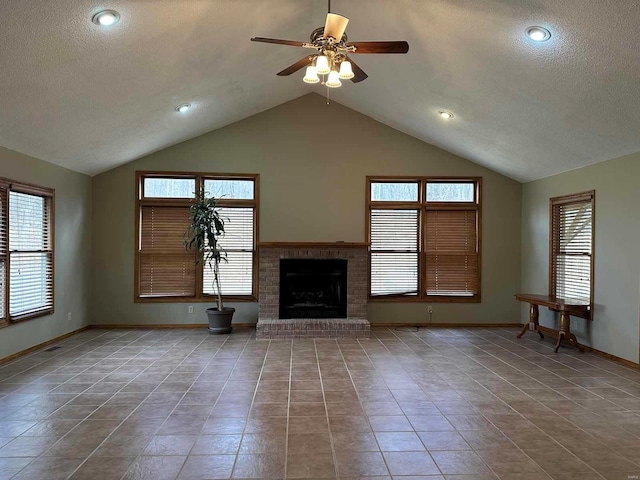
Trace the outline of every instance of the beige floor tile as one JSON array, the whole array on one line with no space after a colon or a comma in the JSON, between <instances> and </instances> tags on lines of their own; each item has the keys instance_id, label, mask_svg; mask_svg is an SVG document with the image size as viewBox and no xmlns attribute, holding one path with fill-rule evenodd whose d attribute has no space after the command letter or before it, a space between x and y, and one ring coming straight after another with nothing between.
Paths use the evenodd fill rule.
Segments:
<instances>
[{"instance_id":1,"label":"beige floor tile","mask_svg":"<svg viewBox=\"0 0 640 480\"><path fill-rule=\"evenodd\" d=\"M377 432L375 435L381 450L384 452L411 451L424 451L425 447L416 433L412 432Z\"/></svg>"},{"instance_id":2,"label":"beige floor tile","mask_svg":"<svg viewBox=\"0 0 640 480\"><path fill-rule=\"evenodd\" d=\"M142 455L153 456L168 456L173 455L180 456L184 456L188 455L197 438L199 438L195 435L167 435L165 436L153 436L143 451Z\"/></svg>"},{"instance_id":3,"label":"beige floor tile","mask_svg":"<svg viewBox=\"0 0 640 480\"><path fill-rule=\"evenodd\" d=\"M239 453L247 454L266 453L284 453L286 450L286 436L284 432L276 434L262 433L248 433L243 436L240 446Z\"/></svg>"},{"instance_id":4,"label":"beige floor tile","mask_svg":"<svg viewBox=\"0 0 640 480\"><path fill-rule=\"evenodd\" d=\"M289 408L289 416L326 416L326 412L325 403L290 403Z\"/></svg>"},{"instance_id":5,"label":"beige floor tile","mask_svg":"<svg viewBox=\"0 0 640 480\"><path fill-rule=\"evenodd\" d=\"M182 456L143 456L137 458L122 478L122 480L175 480L181 468L185 461L186 457Z\"/></svg>"},{"instance_id":6,"label":"beige floor tile","mask_svg":"<svg viewBox=\"0 0 640 480\"><path fill-rule=\"evenodd\" d=\"M287 448L289 454L304 455L312 456L317 453L324 453L331 454L332 452L331 443L329 435L324 433L311 433L307 434L290 434L288 437Z\"/></svg>"},{"instance_id":7,"label":"beige floor tile","mask_svg":"<svg viewBox=\"0 0 640 480\"><path fill-rule=\"evenodd\" d=\"M178 477L179 479L184 480L223 479L230 478L235 460L235 455L201 455L196 456L188 456L183 466Z\"/></svg>"},{"instance_id":8,"label":"beige floor tile","mask_svg":"<svg viewBox=\"0 0 640 480\"><path fill-rule=\"evenodd\" d=\"M307 452L305 453L293 453L288 455L287 462L287 478L335 478L336 474L336 470L332 454L328 453L316 453Z\"/></svg>"},{"instance_id":9,"label":"beige floor tile","mask_svg":"<svg viewBox=\"0 0 640 480\"><path fill-rule=\"evenodd\" d=\"M65 348L41 358L37 353L0 366L0 479L22 471L19 478L40 478L54 467L63 479L79 467L75 478L122 476L126 480L190 478L230 477L238 453L235 475L282 477L287 450L294 469L288 471L289 478L359 478L390 479L389 467L396 478L443 480L425 447L445 472L446 480L497 480L522 480L625 479L640 462L637 431L640 426L640 378L631 370L592 355L554 354L551 342L515 338L516 329L425 329L414 333L376 327L371 339L268 341L255 342L251 329L235 329L231 336L209 336L204 329L175 330L91 330L63 341L82 348ZM101 459L113 468L103 476ZM485 461L496 473L483 473Z\"/></svg>"},{"instance_id":10,"label":"beige floor tile","mask_svg":"<svg viewBox=\"0 0 640 480\"><path fill-rule=\"evenodd\" d=\"M376 439L372 432L331 431L335 452L347 451L366 452L377 452L380 450Z\"/></svg>"},{"instance_id":11,"label":"beige floor tile","mask_svg":"<svg viewBox=\"0 0 640 480\"><path fill-rule=\"evenodd\" d=\"M491 471L477 454L471 451L434 451L430 453L443 474L490 474Z\"/></svg>"},{"instance_id":12,"label":"beige floor tile","mask_svg":"<svg viewBox=\"0 0 640 480\"><path fill-rule=\"evenodd\" d=\"M68 480L119 480L126 472L135 459L135 457L91 457L85 461Z\"/></svg>"},{"instance_id":13,"label":"beige floor tile","mask_svg":"<svg viewBox=\"0 0 640 480\"><path fill-rule=\"evenodd\" d=\"M552 450L526 450L527 455L529 456L548 473L558 474L563 473L571 474L578 473L590 473L594 471L585 463L567 451L558 449Z\"/></svg>"},{"instance_id":14,"label":"beige floor tile","mask_svg":"<svg viewBox=\"0 0 640 480\"><path fill-rule=\"evenodd\" d=\"M439 474L440 472L429 453L425 452L384 452L383 454L389 470L392 476L411 475L420 475ZM464 452L455 452L458 453L466 453Z\"/></svg>"},{"instance_id":15,"label":"beige floor tile","mask_svg":"<svg viewBox=\"0 0 640 480\"><path fill-rule=\"evenodd\" d=\"M1 448L0 449L0 457L34 457L43 453L57 441L59 437L34 437L28 436L26 437L18 437L14 439Z\"/></svg>"},{"instance_id":16,"label":"beige floor tile","mask_svg":"<svg viewBox=\"0 0 640 480\"><path fill-rule=\"evenodd\" d=\"M363 452L341 451L336 453L336 457L338 469L338 473L340 477L357 476L369 476L390 475L381 452Z\"/></svg>"},{"instance_id":17,"label":"beige floor tile","mask_svg":"<svg viewBox=\"0 0 640 480\"><path fill-rule=\"evenodd\" d=\"M328 425L326 416L314 416L308 417L302 416L304 417L291 417L289 420L288 430L289 434L302 433L324 433L328 432Z\"/></svg>"},{"instance_id":18,"label":"beige floor tile","mask_svg":"<svg viewBox=\"0 0 640 480\"><path fill-rule=\"evenodd\" d=\"M45 479L52 480L64 480L82 463L83 459L79 458L41 457L36 459L21 471L14 479L17 480L41 480Z\"/></svg>"},{"instance_id":19,"label":"beige floor tile","mask_svg":"<svg viewBox=\"0 0 640 480\"><path fill-rule=\"evenodd\" d=\"M190 455L222 455L237 454L242 436L238 434L234 435L202 435L197 438L190 452Z\"/></svg>"},{"instance_id":20,"label":"beige floor tile","mask_svg":"<svg viewBox=\"0 0 640 480\"><path fill-rule=\"evenodd\" d=\"M471 448L460 434L460 433L453 431L438 431L434 432L418 432L419 436L428 451L450 451L471 450Z\"/></svg>"},{"instance_id":21,"label":"beige floor tile","mask_svg":"<svg viewBox=\"0 0 640 480\"><path fill-rule=\"evenodd\" d=\"M114 434L105 440L95 453L92 455L96 457L113 457L136 456L142 452L151 439L151 437L133 436L127 436Z\"/></svg>"},{"instance_id":22,"label":"beige floor tile","mask_svg":"<svg viewBox=\"0 0 640 480\"><path fill-rule=\"evenodd\" d=\"M197 433L208 434L229 434L242 433L244 430L247 422L246 418L222 417L213 416L204 422L202 431Z\"/></svg>"},{"instance_id":23,"label":"beige floor tile","mask_svg":"<svg viewBox=\"0 0 640 480\"><path fill-rule=\"evenodd\" d=\"M483 449L513 448L513 444L511 440L500 431L494 427L485 429L469 430L460 430L459 433L464 439L474 450Z\"/></svg>"},{"instance_id":24,"label":"beige floor tile","mask_svg":"<svg viewBox=\"0 0 640 480\"><path fill-rule=\"evenodd\" d=\"M414 430L411 424L404 415L398 415L394 416L368 416L369 421L374 432L410 432Z\"/></svg>"},{"instance_id":25,"label":"beige floor tile","mask_svg":"<svg viewBox=\"0 0 640 480\"><path fill-rule=\"evenodd\" d=\"M278 454L271 453L267 454L242 454L238 455L233 473L233 478L282 478L284 474L285 462L284 454Z\"/></svg>"},{"instance_id":26,"label":"beige floor tile","mask_svg":"<svg viewBox=\"0 0 640 480\"><path fill-rule=\"evenodd\" d=\"M452 431L455 429L447 419L447 418L441 415L409 415L408 419L415 431L420 432Z\"/></svg>"}]
</instances>

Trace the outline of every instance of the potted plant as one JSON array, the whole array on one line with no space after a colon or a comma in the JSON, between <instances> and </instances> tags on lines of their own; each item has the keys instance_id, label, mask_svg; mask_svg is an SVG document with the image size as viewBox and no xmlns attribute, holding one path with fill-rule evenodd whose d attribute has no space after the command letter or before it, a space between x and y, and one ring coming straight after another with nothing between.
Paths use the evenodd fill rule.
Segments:
<instances>
[{"instance_id":1,"label":"potted plant","mask_svg":"<svg viewBox=\"0 0 640 480\"><path fill-rule=\"evenodd\" d=\"M208 198L203 188L197 193L195 202L189 208L190 224L185 235L185 245L187 249L196 249L196 264L201 264L205 267L209 266L214 273L213 288L217 297L217 306L206 309L209 325L208 329L210 333L221 334L230 333L232 329L231 324L235 308L224 306L221 293L219 271L220 273L220 262L227 261L226 254L219 243L220 237L224 236L224 220L216 206L218 200L212 196Z\"/></svg>"}]
</instances>

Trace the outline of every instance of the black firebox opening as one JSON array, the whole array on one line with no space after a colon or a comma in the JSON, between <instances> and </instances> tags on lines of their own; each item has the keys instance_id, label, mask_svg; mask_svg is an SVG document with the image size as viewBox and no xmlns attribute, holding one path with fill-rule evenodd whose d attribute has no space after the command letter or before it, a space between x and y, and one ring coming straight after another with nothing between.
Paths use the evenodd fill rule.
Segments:
<instances>
[{"instance_id":1,"label":"black firebox opening","mask_svg":"<svg viewBox=\"0 0 640 480\"><path fill-rule=\"evenodd\" d=\"M280 302L279 315L281 319L302 318L347 318L347 260L337 259L280 259Z\"/></svg>"}]
</instances>

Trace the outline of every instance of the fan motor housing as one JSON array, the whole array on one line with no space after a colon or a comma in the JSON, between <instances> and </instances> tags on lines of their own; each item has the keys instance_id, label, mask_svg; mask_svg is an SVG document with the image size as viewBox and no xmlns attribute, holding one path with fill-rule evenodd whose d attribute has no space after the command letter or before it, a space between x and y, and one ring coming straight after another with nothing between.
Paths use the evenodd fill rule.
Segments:
<instances>
[{"instance_id":1,"label":"fan motor housing","mask_svg":"<svg viewBox=\"0 0 640 480\"><path fill-rule=\"evenodd\" d=\"M314 44L321 43L325 43L326 41L324 34L324 27L319 27L312 31L310 38L310 42ZM344 33L339 43L346 43L348 39L346 33Z\"/></svg>"}]
</instances>

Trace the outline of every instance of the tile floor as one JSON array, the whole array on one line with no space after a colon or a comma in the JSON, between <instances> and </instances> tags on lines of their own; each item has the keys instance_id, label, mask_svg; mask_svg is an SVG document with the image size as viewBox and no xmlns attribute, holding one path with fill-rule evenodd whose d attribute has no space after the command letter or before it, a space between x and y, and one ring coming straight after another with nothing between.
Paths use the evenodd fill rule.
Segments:
<instances>
[{"instance_id":1,"label":"tile floor","mask_svg":"<svg viewBox=\"0 0 640 480\"><path fill-rule=\"evenodd\" d=\"M424 329L417 332L374 328L371 340L333 340L255 341L253 329L239 330L228 336L210 336L203 330L89 330L63 341L56 350L38 352L0 367L0 479L34 479L149 480L255 478L349 478L459 480L637 479L640 475L640 372L589 354L580 355L568 347L555 354L551 342L539 342L533 333L518 341L513 329Z\"/></svg>"}]
</instances>

